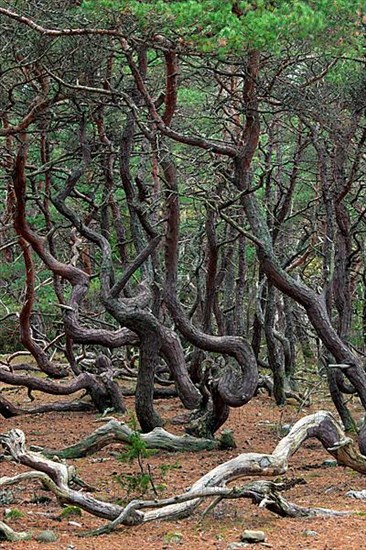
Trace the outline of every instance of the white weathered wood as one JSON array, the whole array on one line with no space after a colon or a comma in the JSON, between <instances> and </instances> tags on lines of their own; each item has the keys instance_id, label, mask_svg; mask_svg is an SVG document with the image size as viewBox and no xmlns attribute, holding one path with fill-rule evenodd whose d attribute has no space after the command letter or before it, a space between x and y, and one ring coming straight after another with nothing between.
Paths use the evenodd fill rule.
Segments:
<instances>
[{"instance_id":1,"label":"white weathered wood","mask_svg":"<svg viewBox=\"0 0 366 550\"><path fill-rule=\"evenodd\" d=\"M55 456L66 459L83 457L93 453L112 443L121 442L129 444L135 432L126 424L112 419L105 424L90 434L81 441L73 445L60 450L46 449L42 447L32 447L31 449L41 452L44 456L51 457ZM194 452L218 448L220 444L220 440L197 438L186 434L179 436L172 434L160 427L158 427L148 433L140 433L139 436L148 448L163 449L169 451Z\"/></svg>"},{"instance_id":2,"label":"white weathered wood","mask_svg":"<svg viewBox=\"0 0 366 550\"><path fill-rule=\"evenodd\" d=\"M74 475L73 469L62 463L46 458L39 453L28 451L25 446L25 435L19 430L12 430L7 434L0 436L0 442L11 454L14 460L35 470L29 473L29 478L38 476L60 500L80 507L97 516L111 520L110 524L98 531L105 532L120 524L129 525L144 523L149 521L175 519L189 516L205 498L214 496L222 498L249 498L277 513L296 516L334 514L335 512L324 509L304 509L288 502L280 496L273 482L262 481L247 485L240 489L227 489L226 484L236 479L251 476L276 476L286 472L290 458L301 446L304 441L310 437L316 437L323 445L329 453L337 459L339 463L350 467L361 473L366 474L366 458L356 448L352 439L346 437L340 425L328 411L319 411L300 420L293 426L288 435L279 442L273 453L244 453L218 466L196 481L187 493L158 501L132 501L124 508L115 504L99 501L88 494L73 490L70 485ZM13 483L27 478L22 474L13 478L1 478L0 485ZM158 436L164 438L168 432L160 429Z\"/></svg>"},{"instance_id":3,"label":"white weathered wood","mask_svg":"<svg viewBox=\"0 0 366 550\"><path fill-rule=\"evenodd\" d=\"M0 532L2 532L7 540L11 542L17 542L27 540L29 540L31 537L30 533L24 532L16 532L5 523L1 521L0 522Z\"/></svg>"}]
</instances>

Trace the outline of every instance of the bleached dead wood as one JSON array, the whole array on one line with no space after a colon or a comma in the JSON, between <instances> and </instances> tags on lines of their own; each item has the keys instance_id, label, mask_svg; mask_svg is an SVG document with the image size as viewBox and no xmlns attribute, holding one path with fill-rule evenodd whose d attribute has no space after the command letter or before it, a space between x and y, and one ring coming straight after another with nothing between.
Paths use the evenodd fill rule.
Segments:
<instances>
[{"instance_id":1,"label":"bleached dead wood","mask_svg":"<svg viewBox=\"0 0 366 550\"><path fill-rule=\"evenodd\" d=\"M346 465L361 473L366 473L366 457L360 454L352 439L346 437L340 425L328 411L319 411L300 420L295 424L287 436L280 441L272 454L258 453L244 453L218 466L196 481L187 493L178 496L158 501L132 501L124 508L116 504L99 501L88 494L76 491L70 487L74 474L73 468L46 458L39 453L27 450L25 446L25 435L19 430L12 430L7 434L0 436L0 441L15 461L35 470L29 473L30 477L38 478L63 502L75 505L99 517L108 519L112 522L98 532L108 531L119 525L136 525L150 521L176 519L189 516L205 498L214 496L222 498L250 498L262 506L282 515L292 515L296 517L307 515L328 515L336 512L324 509L303 509L287 501L278 495L279 488L271 482L257 481L255 491L251 484L238 489L226 487L228 483L236 479L248 476L274 476L286 473L289 460L307 438L316 437L329 453L336 458L339 464ZM0 478L0 486L16 483L21 477Z\"/></svg>"},{"instance_id":2,"label":"bleached dead wood","mask_svg":"<svg viewBox=\"0 0 366 550\"><path fill-rule=\"evenodd\" d=\"M27 540L29 540L31 537L30 533L24 532L17 532L15 531L5 523L1 521L0 522L0 533L2 533L6 540L10 541L11 542L17 542Z\"/></svg>"},{"instance_id":3,"label":"bleached dead wood","mask_svg":"<svg viewBox=\"0 0 366 550\"><path fill-rule=\"evenodd\" d=\"M119 442L130 443L131 437L135 432L126 424L113 419L93 432L81 441L73 445L60 450L47 449L40 447L32 447L31 450L35 450L50 458L56 456L63 459L72 459L87 456L96 452L109 444ZM197 438L186 434L181 436L177 436L168 432L162 428L158 427L148 433L141 433L140 437L144 442L148 448L163 449L168 451L195 452L205 450L211 450L220 446L220 440Z\"/></svg>"}]
</instances>

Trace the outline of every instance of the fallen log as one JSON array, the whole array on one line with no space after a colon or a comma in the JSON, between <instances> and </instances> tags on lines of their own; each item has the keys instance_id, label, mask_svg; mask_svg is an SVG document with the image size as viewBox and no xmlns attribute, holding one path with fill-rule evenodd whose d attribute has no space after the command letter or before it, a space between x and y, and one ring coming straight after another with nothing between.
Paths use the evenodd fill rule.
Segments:
<instances>
[{"instance_id":1,"label":"fallen log","mask_svg":"<svg viewBox=\"0 0 366 550\"><path fill-rule=\"evenodd\" d=\"M313 437L317 438L328 452L341 464L350 467L360 473L366 474L366 457L360 454L352 439L346 437L340 425L328 411L319 411L300 420L294 425L287 436L282 439L271 454L261 453L244 453L218 466L196 481L186 493L168 499L149 501L132 501L125 507L112 503L101 501L84 492L75 491L70 485L75 474L73 468L62 463L51 460L38 453L26 449L24 432L17 430L12 430L6 434L0 435L0 442L10 454L14 461L33 469L29 474L29 478L41 480L57 497L61 502L75 505L94 515L111 521L108 525L93 533L107 532L120 525L137 525L151 521L179 519L191 515L204 498L216 496L222 498L250 498L273 512L294 517L304 517L304 515L333 515L339 512L320 508L305 509L288 502L278 495L279 488L273 483L256 482L255 491L250 484L240 488L229 488L225 486L236 479L248 476L275 476L284 474L288 468L289 460L307 439ZM7 486L25 479L24 473L12 478L0 478L0 486Z\"/></svg>"},{"instance_id":2,"label":"fallen log","mask_svg":"<svg viewBox=\"0 0 366 550\"><path fill-rule=\"evenodd\" d=\"M93 454L108 445L117 442L130 443L132 437L136 432L126 424L113 419L93 432L81 441L75 444L60 450L54 450L36 446L32 446L30 450L40 452L45 456L51 458L56 456L61 459L72 459L84 457ZM148 433L141 433L139 436L148 448L161 449L174 452L195 452L220 448L222 444L221 440L207 439L196 438L187 434L179 436L170 433L162 428L158 427Z\"/></svg>"},{"instance_id":3,"label":"fallen log","mask_svg":"<svg viewBox=\"0 0 366 550\"><path fill-rule=\"evenodd\" d=\"M49 403L40 405L36 407L24 408L18 407L5 398L0 393L0 414L5 418L10 418L12 417L30 414L38 414L52 412L81 412L94 410L94 407L92 403L88 403L84 401L70 401Z\"/></svg>"},{"instance_id":4,"label":"fallen log","mask_svg":"<svg viewBox=\"0 0 366 550\"><path fill-rule=\"evenodd\" d=\"M1 521L0 522L0 533L4 536L7 541L12 542L17 542L21 541L28 540L31 538L31 534L27 532L17 532L15 531L5 523Z\"/></svg>"},{"instance_id":5,"label":"fallen log","mask_svg":"<svg viewBox=\"0 0 366 550\"><path fill-rule=\"evenodd\" d=\"M84 389L89 394L96 409L102 412L111 407L120 412L126 412L122 394L116 382L113 381L112 367L108 358L101 354L96 358L96 365L99 372L98 376L85 372L66 382L60 383L48 379L27 375L14 373L3 367L0 368L0 381L15 386L23 386L27 388L29 393L34 390L55 395L70 395ZM4 410L5 415L14 416L6 406Z\"/></svg>"}]
</instances>

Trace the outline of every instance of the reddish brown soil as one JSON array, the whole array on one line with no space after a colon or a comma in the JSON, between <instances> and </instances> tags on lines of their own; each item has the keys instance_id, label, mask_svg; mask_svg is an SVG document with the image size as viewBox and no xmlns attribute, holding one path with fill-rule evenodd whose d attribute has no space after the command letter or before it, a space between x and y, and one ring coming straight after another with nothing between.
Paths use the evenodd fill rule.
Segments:
<instances>
[{"instance_id":1,"label":"reddish brown soil","mask_svg":"<svg viewBox=\"0 0 366 550\"><path fill-rule=\"evenodd\" d=\"M21 543L0 542L0 548L16 550L51 549L100 550L227 549L228 543L239 541L240 533L245 529L260 529L266 532L266 543L255 547L292 550L297 549L347 550L366 548L366 503L355 501L344 495L349 489L366 489L366 478L346 468L321 466L322 462L330 457L318 442L311 440L293 457L286 478L301 477L306 481L306 485L298 485L285 494L288 499L305 506L319 506L342 510L359 510L359 515L322 519L282 519L251 504L248 500L224 502L202 519L199 510L193 517L181 521L157 523L131 528L124 527L109 535L91 539L79 538L77 533L102 525L104 521L83 512L81 517L59 518L61 509L53 495L48 494L36 483L25 483L13 489L17 502L7 507L19 509L25 516L8 523L17 531L32 531L35 536L43 529L52 529L57 533L58 541L52 544L39 543L33 540ZM182 491L204 473L239 453L248 451L267 452L273 450L279 439L279 425L286 423L292 423L303 415L321 408L331 408L328 402L318 402L300 413L293 403L279 410L268 396L260 395L243 408L232 411L227 427L234 431L238 449L231 451L215 451L192 454L170 454L162 451L144 461L150 464L157 483L161 480L159 466L176 464L180 467L169 470L165 478L166 488L162 495L166 496ZM2 421L2 433L17 426L26 433L28 443L57 448L74 443L100 425L93 413L70 413L27 416ZM126 498L125 490L116 480L115 474L138 471L137 464L123 464L116 459L115 454L122 446L113 445L90 457L73 461L82 479L97 488L96 497L113 500ZM171 425L170 421L175 415L185 412L177 400L157 401L157 408L167 421L166 429L179 433L184 428ZM1 462L1 475L13 475L23 469L18 465ZM21 390L10 395L13 400L24 405L27 395ZM47 504L34 504L29 501L39 495L51 496ZM176 533L181 535L180 541L173 540ZM82 526L69 525L69 521L75 521ZM133 403L131 399L128 403L132 411ZM306 531L316 531L314 536Z\"/></svg>"}]
</instances>

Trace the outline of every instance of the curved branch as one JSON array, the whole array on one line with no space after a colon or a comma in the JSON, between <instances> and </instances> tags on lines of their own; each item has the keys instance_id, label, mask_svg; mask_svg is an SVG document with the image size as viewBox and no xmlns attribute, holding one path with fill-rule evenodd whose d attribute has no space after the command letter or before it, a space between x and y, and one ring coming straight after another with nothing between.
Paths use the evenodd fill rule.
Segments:
<instances>
[{"instance_id":1,"label":"curved branch","mask_svg":"<svg viewBox=\"0 0 366 550\"><path fill-rule=\"evenodd\" d=\"M157 127L163 134L181 143L198 147L214 153L224 155L233 158L237 155L238 151L236 147L228 145L224 143L220 143L209 140L200 136L189 136L182 134L168 126L158 112L154 101L148 91L138 67L134 60L131 47L125 39L121 39L120 42L135 81L136 86L138 90L143 98L151 116ZM171 114L165 118L169 121Z\"/></svg>"},{"instance_id":2,"label":"curved branch","mask_svg":"<svg viewBox=\"0 0 366 550\"><path fill-rule=\"evenodd\" d=\"M4 368L0 368L0 381L9 384L16 386L23 386L31 390L36 390L54 395L69 395L84 389L89 393L96 408L102 413L110 405L110 396L107 387L97 377L90 373L83 373L66 383L59 383L49 380L31 376L12 373ZM5 414L8 409L5 407Z\"/></svg>"},{"instance_id":3,"label":"curved branch","mask_svg":"<svg viewBox=\"0 0 366 550\"><path fill-rule=\"evenodd\" d=\"M39 368L47 374L56 378L61 378L67 375L66 369L58 367L50 362L46 353L34 340L32 336L32 332L30 320L34 301L34 290L35 284L34 271L34 267L29 246L23 238L19 238L19 243L22 250L26 271L26 291L22 309L19 315L20 333L21 342L32 355L35 359Z\"/></svg>"},{"instance_id":4,"label":"curved branch","mask_svg":"<svg viewBox=\"0 0 366 550\"><path fill-rule=\"evenodd\" d=\"M42 35L46 35L51 37L68 36L94 35L123 36L119 31L114 29L80 28L52 29L46 28L36 23L33 19L26 17L6 8L0 7L0 14L1 14L7 17L25 25L31 28Z\"/></svg>"},{"instance_id":5,"label":"curved branch","mask_svg":"<svg viewBox=\"0 0 366 550\"><path fill-rule=\"evenodd\" d=\"M180 212L176 168L173 162L166 153L161 162L167 187L167 196L166 200L167 210L167 222L165 256L166 275L165 286L165 300L170 313L178 329L187 340L199 348L204 350L226 354L234 358L240 366L240 373L235 373L230 367L221 375L218 385L218 391L223 401L230 406L241 406L249 401L256 391L258 380L257 361L250 346L244 339L234 336L215 336L202 332L189 321L177 297L177 283Z\"/></svg>"},{"instance_id":6,"label":"curved branch","mask_svg":"<svg viewBox=\"0 0 366 550\"><path fill-rule=\"evenodd\" d=\"M126 424L113 419L106 424L94 431L81 441L75 444L60 450L49 449L45 449L41 447L31 447L31 450L40 452L45 456L50 458L56 456L63 459L73 459L88 456L98 451L111 443L121 442L129 444L131 441L131 437L135 432ZM148 448L163 449L167 451L174 452L182 451L187 452L196 452L204 450L211 450L219 447L220 441L209 439L196 438L186 434L179 436L174 435L159 427L148 433L142 433L138 435Z\"/></svg>"},{"instance_id":7,"label":"curved branch","mask_svg":"<svg viewBox=\"0 0 366 550\"><path fill-rule=\"evenodd\" d=\"M196 481L187 493L160 501L132 501L124 508L118 505L98 500L83 492L76 491L70 487L75 471L63 463L53 461L39 454L26 449L24 432L16 429L0 436L0 443L11 455L15 461L34 470L27 474L31 478L38 478L62 501L78 506L96 516L108 519L113 523L99 532L107 532L118 525L136 525L150 521L178 519L189 516L206 496L218 496L226 498L249 497L255 501L259 501L260 488L265 491L264 496L275 489L271 482L256 488L250 484L241 489L227 489L226 485L236 479L248 476L279 476L287 471L289 460L308 438L314 437L318 439L329 453L336 458L339 463L348 466L361 473L366 474L366 457L358 452L352 440L346 437L340 425L328 411L319 411L298 421L286 437L282 439L271 454L250 452L242 454L218 466ZM262 504L266 504L269 509L277 513L291 513L291 505L274 495L275 499L260 500ZM0 486L13 484L28 477L26 473L14 478L0 478ZM296 516L307 515L299 507L293 510ZM329 514L329 510L315 509L314 514Z\"/></svg>"}]
</instances>

